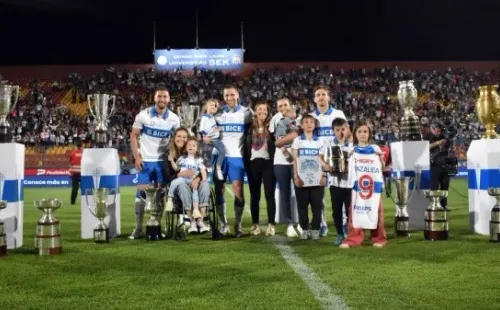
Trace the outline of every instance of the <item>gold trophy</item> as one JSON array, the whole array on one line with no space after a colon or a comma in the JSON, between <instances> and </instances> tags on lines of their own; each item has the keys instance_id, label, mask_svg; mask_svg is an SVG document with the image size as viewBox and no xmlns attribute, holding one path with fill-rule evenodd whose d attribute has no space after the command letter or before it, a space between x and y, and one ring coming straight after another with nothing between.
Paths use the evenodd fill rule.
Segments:
<instances>
[{"instance_id":1,"label":"gold trophy","mask_svg":"<svg viewBox=\"0 0 500 310\"><path fill-rule=\"evenodd\" d=\"M482 139L497 139L500 137L496 132L496 127L500 122L500 98L497 92L498 85L487 85L485 86L479 86L479 93L480 91L479 97L476 102L476 113L479 120L485 127L485 131L483 135L482 134Z\"/></svg>"},{"instance_id":2,"label":"gold trophy","mask_svg":"<svg viewBox=\"0 0 500 310\"><path fill-rule=\"evenodd\" d=\"M405 81L399 81L399 88L397 94L398 100L401 106L404 110L404 115L400 121L400 141L422 141L421 127L419 117L415 114L414 110L418 102L418 94L414 84L414 80L409 80Z\"/></svg>"},{"instance_id":3,"label":"gold trophy","mask_svg":"<svg viewBox=\"0 0 500 310\"><path fill-rule=\"evenodd\" d=\"M488 194L491 196L495 197L496 201L496 203L493 208L491 212L490 227L490 242L500 242L500 188L498 187L492 187L488 188Z\"/></svg>"},{"instance_id":4,"label":"gold trophy","mask_svg":"<svg viewBox=\"0 0 500 310\"><path fill-rule=\"evenodd\" d=\"M36 226L35 247L35 251L40 255L51 255L60 254L62 250L60 228L59 220L54 215L54 211L61 207L61 202L57 199L42 199L34 202L35 207L43 212L42 216L38 221Z\"/></svg>"}]
</instances>

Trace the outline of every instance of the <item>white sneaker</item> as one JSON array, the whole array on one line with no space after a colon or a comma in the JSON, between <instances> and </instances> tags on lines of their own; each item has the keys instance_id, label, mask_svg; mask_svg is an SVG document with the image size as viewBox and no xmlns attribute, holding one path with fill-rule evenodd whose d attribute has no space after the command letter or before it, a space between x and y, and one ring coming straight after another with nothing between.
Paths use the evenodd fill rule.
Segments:
<instances>
[{"instance_id":1,"label":"white sneaker","mask_svg":"<svg viewBox=\"0 0 500 310\"><path fill-rule=\"evenodd\" d=\"M168 197L166 202L165 211L168 212L172 212L173 210L173 201L172 197Z\"/></svg>"},{"instance_id":2,"label":"white sneaker","mask_svg":"<svg viewBox=\"0 0 500 310\"><path fill-rule=\"evenodd\" d=\"M217 165L216 171L215 171L217 179L221 181L225 180L224 179L224 176L222 171L220 167L218 166Z\"/></svg>"},{"instance_id":3,"label":"white sneaker","mask_svg":"<svg viewBox=\"0 0 500 310\"><path fill-rule=\"evenodd\" d=\"M309 236L309 231L307 230L305 231L303 231L300 236L300 239L303 240L307 240Z\"/></svg>"},{"instance_id":4,"label":"white sneaker","mask_svg":"<svg viewBox=\"0 0 500 310\"><path fill-rule=\"evenodd\" d=\"M128 238L128 239L133 240L140 239L142 236L143 235L141 230L134 229L132 233Z\"/></svg>"},{"instance_id":5,"label":"white sneaker","mask_svg":"<svg viewBox=\"0 0 500 310\"><path fill-rule=\"evenodd\" d=\"M230 231L228 225L226 225L222 224L220 229L220 233L223 235L225 235L229 233Z\"/></svg>"},{"instance_id":6,"label":"white sneaker","mask_svg":"<svg viewBox=\"0 0 500 310\"><path fill-rule=\"evenodd\" d=\"M287 229L286 234L287 237L294 238L299 236L293 226L293 225L289 224Z\"/></svg>"},{"instance_id":7,"label":"white sneaker","mask_svg":"<svg viewBox=\"0 0 500 310\"><path fill-rule=\"evenodd\" d=\"M347 244L342 243L339 247L339 248L346 249L351 247Z\"/></svg>"},{"instance_id":8,"label":"white sneaker","mask_svg":"<svg viewBox=\"0 0 500 310\"><path fill-rule=\"evenodd\" d=\"M297 224L296 228L296 232L297 230L298 235L302 235L303 231L303 230L300 225L301 224Z\"/></svg>"},{"instance_id":9,"label":"white sneaker","mask_svg":"<svg viewBox=\"0 0 500 310\"><path fill-rule=\"evenodd\" d=\"M198 220L197 223L197 227L199 228L199 232L201 233L205 233L210 231L210 228L207 226L205 224L202 220Z\"/></svg>"},{"instance_id":10,"label":"white sneaker","mask_svg":"<svg viewBox=\"0 0 500 310\"><path fill-rule=\"evenodd\" d=\"M320 232L317 230L312 230L311 232L311 236L312 240L319 240L320 238Z\"/></svg>"},{"instance_id":11,"label":"white sneaker","mask_svg":"<svg viewBox=\"0 0 500 310\"><path fill-rule=\"evenodd\" d=\"M198 233L198 228L196 222L193 220L190 225L190 228L188 229L188 233Z\"/></svg>"}]
</instances>

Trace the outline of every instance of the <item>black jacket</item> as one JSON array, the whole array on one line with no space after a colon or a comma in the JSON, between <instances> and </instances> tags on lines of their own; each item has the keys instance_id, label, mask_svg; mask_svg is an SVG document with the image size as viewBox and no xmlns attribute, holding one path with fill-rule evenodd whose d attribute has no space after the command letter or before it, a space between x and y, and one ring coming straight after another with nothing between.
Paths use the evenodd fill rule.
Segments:
<instances>
[{"instance_id":1,"label":"black jacket","mask_svg":"<svg viewBox=\"0 0 500 310\"><path fill-rule=\"evenodd\" d=\"M242 149L243 153L243 158L245 163L250 163L253 134L253 129L251 125L248 130L248 134L244 136L244 144ZM273 161L276 148L275 145L275 139L273 134L269 134L269 135L266 142L267 142L268 151L270 156L270 160Z\"/></svg>"}]
</instances>

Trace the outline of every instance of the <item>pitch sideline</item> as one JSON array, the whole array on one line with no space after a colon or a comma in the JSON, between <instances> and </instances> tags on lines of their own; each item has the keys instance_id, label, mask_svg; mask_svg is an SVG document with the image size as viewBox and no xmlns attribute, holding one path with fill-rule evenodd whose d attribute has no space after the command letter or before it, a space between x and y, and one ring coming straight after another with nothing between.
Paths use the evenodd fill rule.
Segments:
<instances>
[{"instance_id":1,"label":"pitch sideline","mask_svg":"<svg viewBox=\"0 0 500 310\"><path fill-rule=\"evenodd\" d=\"M329 310L351 310L345 303L342 297L334 293L330 287L324 283L312 269L304 263L302 259L296 254L292 247L286 244L286 238L279 236L275 236L268 239L279 251L281 256L285 261L300 277L307 286L314 297L321 305L322 309ZM227 184L226 189L230 195L234 198L234 194ZM248 214L250 214L249 208L245 204L245 208Z\"/></svg>"}]
</instances>

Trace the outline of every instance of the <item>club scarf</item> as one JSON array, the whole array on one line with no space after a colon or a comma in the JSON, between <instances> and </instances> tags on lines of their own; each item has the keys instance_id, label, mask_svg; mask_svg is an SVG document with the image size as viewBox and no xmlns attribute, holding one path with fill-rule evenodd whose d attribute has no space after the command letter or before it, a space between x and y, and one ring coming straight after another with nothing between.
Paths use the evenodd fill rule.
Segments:
<instances>
[{"instance_id":1,"label":"club scarf","mask_svg":"<svg viewBox=\"0 0 500 310\"><path fill-rule=\"evenodd\" d=\"M378 220L378 208L380 207L383 184L382 164L379 157L375 152L374 146L370 146L364 147L355 146L352 156L349 162L349 182L354 183L352 195L352 208L351 215L354 228L369 229L376 229Z\"/></svg>"}]
</instances>

